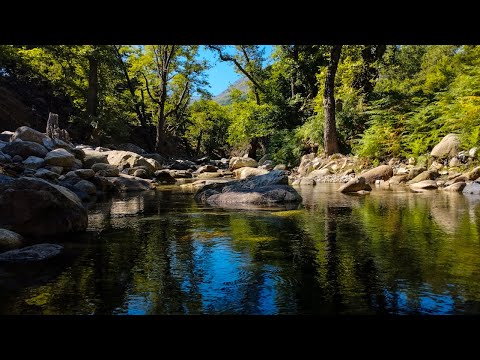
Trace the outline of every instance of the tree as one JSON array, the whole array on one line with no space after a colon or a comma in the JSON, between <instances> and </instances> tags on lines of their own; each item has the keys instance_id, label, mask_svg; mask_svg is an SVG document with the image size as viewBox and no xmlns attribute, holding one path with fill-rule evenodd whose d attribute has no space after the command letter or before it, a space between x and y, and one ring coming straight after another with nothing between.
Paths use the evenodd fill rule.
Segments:
<instances>
[{"instance_id":1,"label":"tree","mask_svg":"<svg viewBox=\"0 0 480 360\"><path fill-rule=\"evenodd\" d=\"M332 45L330 53L330 58L325 79L325 85L323 97L323 102L325 118L324 135L324 150L326 155L330 155L338 152L338 146L336 130L335 113L335 98L334 94L335 88L335 77L341 53L342 45Z\"/></svg>"}]
</instances>

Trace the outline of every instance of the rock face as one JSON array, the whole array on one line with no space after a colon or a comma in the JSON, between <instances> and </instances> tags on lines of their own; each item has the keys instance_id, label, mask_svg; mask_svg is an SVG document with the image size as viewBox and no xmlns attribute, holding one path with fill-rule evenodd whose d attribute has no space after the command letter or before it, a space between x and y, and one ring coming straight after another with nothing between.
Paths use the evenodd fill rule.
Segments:
<instances>
[{"instance_id":1,"label":"rock face","mask_svg":"<svg viewBox=\"0 0 480 360\"><path fill-rule=\"evenodd\" d=\"M40 144L43 144L43 140L48 138L46 135L29 127L25 126L23 126L18 128L12 136L10 141L14 141L17 139L24 141L28 141L33 142Z\"/></svg>"},{"instance_id":2,"label":"rock face","mask_svg":"<svg viewBox=\"0 0 480 360\"><path fill-rule=\"evenodd\" d=\"M376 180L387 180L393 176L393 168L389 165L381 165L379 166L369 170L362 174L360 176L364 178L366 184L375 183Z\"/></svg>"},{"instance_id":3,"label":"rock face","mask_svg":"<svg viewBox=\"0 0 480 360\"><path fill-rule=\"evenodd\" d=\"M249 204L271 206L279 204L300 202L302 198L292 187L288 186L288 179L287 174L283 171L277 170L264 175L256 176L246 179L238 181L232 181L224 183L216 183L205 186L195 194L196 201L203 202L213 205L236 205Z\"/></svg>"},{"instance_id":4,"label":"rock face","mask_svg":"<svg viewBox=\"0 0 480 360\"><path fill-rule=\"evenodd\" d=\"M14 231L24 235L46 235L85 230L88 223L87 212L80 200L73 192L61 186L53 185L41 179L23 177L16 179L0 175L0 224L8 227Z\"/></svg>"},{"instance_id":5,"label":"rock face","mask_svg":"<svg viewBox=\"0 0 480 360\"><path fill-rule=\"evenodd\" d=\"M230 170L234 170L243 167L257 167L258 165L256 160L252 158L246 157L232 157L230 160L229 164L229 168Z\"/></svg>"},{"instance_id":6,"label":"rock face","mask_svg":"<svg viewBox=\"0 0 480 360\"><path fill-rule=\"evenodd\" d=\"M465 194L480 195L480 183L474 182L471 183L466 185L463 190L462 192Z\"/></svg>"},{"instance_id":7,"label":"rock face","mask_svg":"<svg viewBox=\"0 0 480 360\"><path fill-rule=\"evenodd\" d=\"M21 246L23 242L23 237L20 235L12 231L6 229L0 228L0 249L9 249Z\"/></svg>"},{"instance_id":8,"label":"rock face","mask_svg":"<svg viewBox=\"0 0 480 360\"><path fill-rule=\"evenodd\" d=\"M452 157L457 155L459 151L460 141L458 135L454 134L448 134L433 148L431 152L431 156L438 158Z\"/></svg>"},{"instance_id":9,"label":"rock face","mask_svg":"<svg viewBox=\"0 0 480 360\"><path fill-rule=\"evenodd\" d=\"M17 263L34 262L46 260L55 256L59 255L63 249L63 245L53 244L46 244L39 244L15 250L11 250L0 254L0 262Z\"/></svg>"},{"instance_id":10,"label":"rock face","mask_svg":"<svg viewBox=\"0 0 480 360\"><path fill-rule=\"evenodd\" d=\"M235 177L241 179L245 179L248 177L254 176L263 175L268 173L268 170L251 167L243 167L237 169L233 171Z\"/></svg>"},{"instance_id":11,"label":"rock face","mask_svg":"<svg viewBox=\"0 0 480 360\"><path fill-rule=\"evenodd\" d=\"M438 187L437 183L433 180L422 180L424 181L417 182L410 185L410 188L416 190L430 190L437 189Z\"/></svg>"},{"instance_id":12,"label":"rock face","mask_svg":"<svg viewBox=\"0 0 480 360\"><path fill-rule=\"evenodd\" d=\"M45 163L52 166L71 167L74 165L75 161L75 156L66 150L62 148L58 148L58 149L53 150L48 153L45 158Z\"/></svg>"},{"instance_id":13,"label":"rock face","mask_svg":"<svg viewBox=\"0 0 480 360\"><path fill-rule=\"evenodd\" d=\"M20 155L24 160L30 156L35 156L40 158L44 158L47 155L48 151L44 146L34 142L26 141L17 141L7 144L2 150L2 152L11 156Z\"/></svg>"},{"instance_id":14,"label":"rock face","mask_svg":"<svg viewBox=\"0 0 480 360\"><path fill-rule=\"evenodd\" d=\"M371 191L372 189L370 185L366 183L365 179L363 176L359 176L361 177L355 178L342 185L338 190L339 191L343 193L349 193L361 191Z\"/></svg>"},{"instance_id":15,"label":"rock face","mask_svg":"<svg viewBox=\"0 0 480 360\"><path fill-rule=\"evenodd\" d=\"M466 184L465 182L458 182L444 188L443 190L445 191L452 192L463 192L461 191L465 188Z\"/></svg>"}]
</instances>

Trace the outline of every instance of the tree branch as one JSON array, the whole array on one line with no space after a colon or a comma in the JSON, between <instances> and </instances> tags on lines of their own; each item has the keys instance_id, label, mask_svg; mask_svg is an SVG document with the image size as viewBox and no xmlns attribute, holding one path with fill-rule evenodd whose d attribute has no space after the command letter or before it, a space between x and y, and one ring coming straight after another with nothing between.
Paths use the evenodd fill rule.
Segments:
<instances>
[{"instance_id":1,"label":"tree branch","mask_svg":"<svg viewBox=\"0 0 480 360\"><path fill-rule=\"evenodd\" d=\"M179 100L173 109L167 112L166 117L170 115L175 112L176 113L184 99L185 95L186 95L189 84L189 81L187 81L181 95Z\"/></svg>"},{"instance_id":2,"label":"tree branch","mask_svg":"<svg viewBox=\"0 0 480 360\"><path fill-rule=\"evenodd\" d=\"M155 99L152 95L149 88L148 80L145 74L142 71L142 74L145 80L147 92L149 96L152 100L153 101L158 104L160 103L160 101Z\"/></svg>"}]
</instances>

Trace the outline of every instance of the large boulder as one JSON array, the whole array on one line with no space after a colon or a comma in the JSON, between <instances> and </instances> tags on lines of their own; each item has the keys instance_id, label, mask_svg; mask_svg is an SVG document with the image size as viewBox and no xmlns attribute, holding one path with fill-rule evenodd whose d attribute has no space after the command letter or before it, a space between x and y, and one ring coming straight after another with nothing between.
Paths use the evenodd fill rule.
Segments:
<instances>
[{"instance_id":1,"label":"large boulder","mask_svg":"<svg viewBox=\"0 0 480 360\"><path fill-rule=\"evenodd\" d=\"M461 191L465 188L466 184L465 182L459 182L452 184L443 188L444 191L451 192L463 192Z\"/></svg>"},{"instance_id":2,"label":"large boulder","mask_svg":"<svg viewBox=\"0 0 480 360\"><path fill-rule=\"evenodd\" d=\"M145 150L134 144L130 143L125 143L117 146L116 145L117 150L119 150L131 152L141 155L145 154L146 152Z\"/></svg>"},{"instance_id":3,"label":"large boulder","mask_svg":"<svg viewBox=\"0 0 480 360\"><path fill-rule=\"evenodd\" d=\"M58 148L56 149L51 151L47 154L45 158L45 162L47 165L56 166L66 167L68 168L72 167L75 163L75 156L66 150L62 148Z\"/></svg>"},{"instance_id":4,"label":"large boulder","mask_svg":"<svg viewBox=\"0 0 480 360\"><path fill-rule=\"evenodd\" d=\"M35 142L25 141L15 141L6 145L2 150L2 152L11 156L20 155L24 160L30 156L34 156L38 157L43 158L47 155L48 151L44 146L39 144Z\"/></svg>"},{"instance_id":5,"label":"large boulder","mask_svg":"<svg viewBox=\"0 0 480 360\"><path fill-rule=\"evenodd\" d=\"M480 195L480 183L474 181L474 182L471 183L466 185L464 188L462 192L465 194Z\"/></svg>"},{"instance_id":6,"label":"large boulder","mask_svg":"<svg viewBox=\"0 0 480 360\"><path fill-rule=\"evenodd\" d=\"M31 128L26 126L21 126L23 127L19 127L11 137L10 141L14 141L18 139L24 141L28 141L37 143L43 145L43 141L44 139L48 139L47 135L40 132Z\"/></svg>"},{"instance_id":7,"label":"large boulder","mask_svg":"<svg viewBox=\"0 0 480 360\"><path fill-rule=\"evenodd\" d=\"M55 185L41 179L23 177L16 179L0 175L0 224L9 228L23 235L47 235L86 230L88 222L87 212L80 200L73 192L61 186Z\"/></svg>"},{"instance_id":8,"label":"large boulder","mask_svg":"<svg viewBox=\"0 0 480 360\"><path fill-rule=\"evenodd\" d=\"M257 167L258 165L256 160L252 158L246 157L233 157L230 159L229 166L230 170L233 170L244 167Z\"/></svg>"},{"instance_id":9,"label":"large boulder","mask_svg":"<svg viewBox=\"0 0 480 360\"><path fill-rule=\"evenodd\" d=\"M108 163L116 166L120 169L137 167L138 166L145 166L152 175L156 170L154 166L148 161L143 157L135 153L127 151L119 151L113 150L115 151L109 151L107 157Z\"/></svg>"},{"instance_id":10,"label":"large boulder","mask_svg":"<svg viewBox=\"0 0 480 360\"><path fill-rule=\"evenodd\" d=\"M459 151L460 144L460 140L457 134L448 134L433 148L431 152L431 156L438 158L446 158L446 157L450 158L457 155Z\"/></svg>"},{"instance_id":11,"label":"large boulder","mask_svg":"<svg viewBox=\"0 0 480 360\"><path fill-rule=\"evenodd\" d=\"M121 173L118 177L107 178L115 187L118 192L126 192L143 191L155 189L155 184L152 180L143 179Z\"/></svg>"},{"instance_id":12,"label":"large boulder","mask_svg":"<svg viewBox=\"0 0 480 360\"><path fill-rule=\"evenodd\" d=\"M375 183L376 180L386 180L390 179L393 175L393 168L389 165L380 165L361 174L359 175L364 178L366 184Z\"/></svg>"},{"instance_id":13,"label":"large boulder","mask_svg":"<svg viewBox=\"0 0 480 360\"><path fill-rule=\"evenodd\" d=\"M424 180L422 181L410 184L410 188L414 190L433 190L438 188L436 181L432 180Z\"/></svg>"},{"instance_id":14,"label":"large boulder","mask_svg":"<svg viewBox=\"0 0 480 360\"><path fill-rule=\"evenodd\" d=\"M420 182L428 180L436 180L434 179L438 178L439 174L437 171L433 170L428 170L419 174L407 183L411 184Z\"/></svg>"},{"instance_id":15,"label":"large boulder","mask_svg":"<svg viewBox=\"0 0 480 360\"><path fill-rule=\"evenodd\" d=\"M78 176L83 179L88 179L93 177L94 175L95 177L95 172L91 169L79 169L74 171L74 173Z\"/></svg>"},{"instance_id":16,"label":"large boulder","mask_svg":"<svg viewBox=\"0 0 480 360\"><path fill-rule=\"evenodd\" d=\"M288 178L286 172L278 170L264 175L255 176L239 181L232 181L224 183L216 183L205 186L196 193L194 197L196 201L203 202L213 205L226 205L230 206L249 204L269 206L287 203L301 202L302 198L294 188L288 186Z\"/></svg>"},{"instance_id":17,"label":"large boulder","mask_svg":"<svg viewBox=\"0 0 480 360\"><path fill-rule=\"evenodd\" d=\"M338 191L344 193L349 193L361 191L371 191L372 189L370 185L366 183L365 178L361 176L351 180L344 184L339 187Z\"/></svg>"},{"instance_id":18,"label":"large boulder","mask_svg":"<svg viewBox=\"0 0 480 360\"><path fill-rule=\"evenodd\" d=\"M0 250L10 249L13 248L21 246L23 243L23 237L20 235L12 231L6 229L0 228Z\"/></svg>"},{"instance_id":19,"label":"large boulder","mask_svg":"<svg viewBox=\"0 0 480 360\"><path fill-rule=\"evenodd\" d=\"M160 171L156 171L155 170L154 177L157 181L158 182L164 184L174 184L176 181L174 177L172 176L168 170L158 170Z\"/></svg>"},{"instance_id":20,"label":"large boulder","mask_svg":"<svg viewBox=\"0 0 480 360\"><path fill-rule=\"evenodd\" d=\"M84 168L91 168L94 164L101 163L108 164L108 158L106 153L102 152L95 151L87 148L84 148L83 150L85 154L83 161Z\"/></svg>"},{"instance_id":21,"label":"large boulder","mask_svg":"<svg viewBox=\"0 0 480 360\"><path fill-rule=\"evenodd\" d=\"M84 192L89 195L96 195L96 186L92 183L89 181L85 180L81 180L75 184L74 187L78 190Z\"/></svg>"},{"instance_id":22,"label":"large boulder","mask_svg":"<svg viewBox=\"0 0 480 360\"><path fill-rule=\"evenodd\" d=\"M407 180L411 180L413 179L420 174L426 171L427 171L426 167L420 166L418 167L414 167L410 169L408 175Z\"/></svg>"},{"instance_id":23,"label":"large boulder","mask_svg":"<svg viewBox=\"0 0 480 360\"><path fill-rule=\"evenodd\" d=\"M313 178L326 176L331 174L331 172L329 168L322 168L324 169L320 169L314 170L307 175L308 178Z\"/></svg>"},{"instance_id":24,"label":"large boulder","mask_svg":"<svg viewBox=\"0 0 480 360\"><path fill-rule=\"evenodd\" d=\"M195 169L196 164L194 162L187 160L177 159L174 163L169 166L170 169L175 170L182 170Z\"/></svg>"},{"instance_id":25,"label":"large boulder","mask_svg":"<svg viewBox=\"0 0 480 360\"><path fill-rule=\"evenodd\" d=\"M267 174L269 171L265 169L256 168L252 167L243 167L237 169L233 171L235 177L240 179L244 179L248 177L262 175Z\"/></svg>"},{"instance_id":26,"label":"large boulder","mask_svg":"<svg viewBox=\"0 0 480 360\"><path fill-rule=\"evenodd\" d=\"M0 262L15 263L35 262L40 261L46 260L55 256L59 255L63 249L63 246L58 244L50 244L47 243L43 244L38 244L31 246L25 247L21 249L11 250L0 254Z\"/></svg>"},{"instance_id":27,"label":"large boulder","mask_svg":"<svg viewBox=\"0 0 480 360\"><path fill-rule=\"evenodd\" d=\"M102 175L100 176L109 177L115 177L119 176L119 168L113 165L102 163L97 163L92 165L91 170L92 170L96 173L100 173Z\"/></svg>"},{"instance_id":28,"label":"large boulder","mask_svg":"<svg viewBox=\"0 0 480 360\"><path fill-rule=\"evenodd\" d=\"M23 161L23 165L27 168L32 169L37 169L43 166L44 164L44 159L37 157L33 156L29 156L28 158Z\"/></svg>"}]
</instances>

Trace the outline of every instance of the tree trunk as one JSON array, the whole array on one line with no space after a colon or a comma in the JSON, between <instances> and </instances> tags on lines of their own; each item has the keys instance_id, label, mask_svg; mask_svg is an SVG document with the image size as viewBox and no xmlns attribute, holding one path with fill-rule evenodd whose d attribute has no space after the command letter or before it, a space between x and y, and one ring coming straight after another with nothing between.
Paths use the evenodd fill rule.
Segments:
<instances>
[{"instance_id":1,"label":"tree trunk","mask_svg":"<svg viewBox=\"0 0 480 360\"><path fill-rule=\"evenodd\" d=\"M252 158L256 160L256 154L258 146L259 146L257 137L255 137L250 140L250 146L248 152L248 157Z\"/></svg>"},{"instance_id":2,"label":"tree trunk","mask_svg":"<svg viewBox=\"0 0 480 360\"><path fill-rule=\"evenodd\" d=\"M327 156L338 152L338 146L336 130L335 111L335 104L334 89L335 77L341 52L342 45L332 45L331 54L327 70L325 81L325 87L323 97L323 103L325 119L324 134L324 149Z\"/></svg>"},{"instance_id":3,"label":"tree trunk","mask_svg":"<svg viewBox=\"0 0 480 360\"><path fill-rule=\"evenodd\" d=\"M86 111L88 116L96 116L97 112L98 100L98 60L92 56L88 56L89 66L89 70L88 87L86 107Z\"/></svg>"},{"instance_id":4,"label":"tree trunk","mask_svg":"<svg viewBox=\"0 0 480 360\"><path fill-rule=\"evenodd\" d=\"M197 156L198 158L199 155L201 143L202 138L203 134L203 130L201 130L197 140L197 144L195 152L195 156Z\"/></svg>"}]
</instances>

